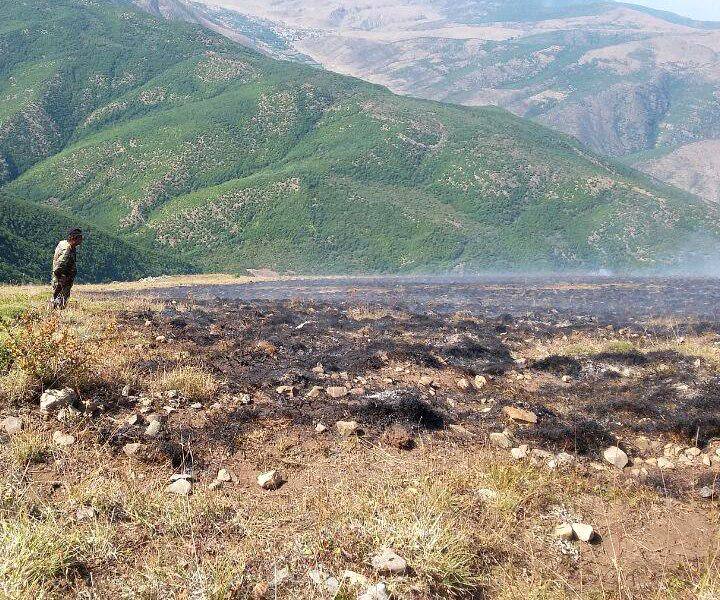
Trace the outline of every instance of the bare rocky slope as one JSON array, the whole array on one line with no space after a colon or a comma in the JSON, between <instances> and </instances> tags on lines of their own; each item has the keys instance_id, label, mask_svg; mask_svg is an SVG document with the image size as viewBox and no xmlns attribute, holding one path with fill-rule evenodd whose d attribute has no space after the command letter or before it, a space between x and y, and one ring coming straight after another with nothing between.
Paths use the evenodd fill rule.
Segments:
<instances>
[{"instance_id":1,"label":"bare rocky slope","mask_svg":"<svg viewBox=\"0 0 720 600\"><path fill-rule=\"evenodd\" d=\"M136 0L156 15L197 21L274 56L318 63L326 68L387 86L397 93L468 105L495 104L574 136L597 151L621 159L657 177L713 201L719 200L720 171L707 155L720 136L720 24L701 23L627 4L584 0L524 1L490 0L326 0L261 2L257 0L215 0L192 4L183 0Z\"/></svg>"}]
</instances>

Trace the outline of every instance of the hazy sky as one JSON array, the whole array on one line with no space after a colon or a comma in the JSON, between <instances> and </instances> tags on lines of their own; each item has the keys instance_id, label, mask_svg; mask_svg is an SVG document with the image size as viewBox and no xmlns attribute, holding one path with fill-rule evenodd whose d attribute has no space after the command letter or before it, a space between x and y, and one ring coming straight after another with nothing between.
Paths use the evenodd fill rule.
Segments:
<instances>
[{"instance_id":1,"label":"hazy sky","mask_svg":"<svg viewBox=\"0 0 720 600\"><path fill-rule=\"evenodd\" d=\"M681 15L701 20L713 20L720 21L720 0L627 0L628 2L674 12Z\"/></svg>"}]
</instances>

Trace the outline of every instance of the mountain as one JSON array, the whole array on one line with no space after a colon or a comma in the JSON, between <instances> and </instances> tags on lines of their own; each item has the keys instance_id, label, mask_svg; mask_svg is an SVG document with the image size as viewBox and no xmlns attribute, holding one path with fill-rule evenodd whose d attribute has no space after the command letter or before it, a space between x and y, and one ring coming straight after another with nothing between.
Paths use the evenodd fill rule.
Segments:
<instances>
[{"instance_id":1,"label":"mountain","mask_svg":"<svg viewBox=\"0 0 720 600\"><path fill-rule=\"evenodd\" d=\"M119 237L81 219L54 209L6 197L0 192L0 281L20 283L32 281L49 281L53 253L57 242L65 237L70 228L80 226L85 233L86 242L78 252L79 282L88 282L137 279L151 275L188 272L193 270L191 265L164 252Z\"/></svg>"},{"instance_id":2,"label":"mountain","mask_svg":"<svg viewBox=\"0 0 720 600\"><path fill-rule=\"evenodd\" d=\"M176 18L179 5L206 25L275 56L317 63L328 69L384 85L397 93L472 106L494 104L572 135L597 152L615 157L660 179L716 202L720 200L720 173L715 158L720 141L720 24L695 22L679 16L629 4L590 0L361 0L209 0L206 4L181 0L154 2L157 14Z\"/></svg>"},{"instance_id":3,"label":"mountain","mask_svg":"<svg viewBox=\"0 0 720 600\"><path fill-rule=\"evenodd\" d=\"M255 267L327 272L595 268L627 269L690 265L694 268L715 257L720 231L719 207L654 181L588 150L574 139L495 108L471 108L397 96L378 86L295 63L277 61L195 24L166 22L122 3L93 0L36 0L32 3L3 3L0 8L0 156L4 194L13 200L2 209L12 215L29 206L86 221L137 249L153 248L204 270L238 270ZM25 240L41 234L27 227Z\"/></svg>"}]
</instances>

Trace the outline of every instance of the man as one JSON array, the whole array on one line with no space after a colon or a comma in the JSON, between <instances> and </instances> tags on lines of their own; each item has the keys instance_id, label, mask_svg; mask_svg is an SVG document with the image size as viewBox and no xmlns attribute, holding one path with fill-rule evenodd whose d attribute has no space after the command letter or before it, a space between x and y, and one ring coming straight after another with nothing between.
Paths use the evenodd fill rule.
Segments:
<instances>
[{"instance_id":1,"label":"man","mask_svg":"<svg viewBox=\"0 0 720 600\"><path fill-rule=\"evenodd\" d=\"M76 248L82 243L83 239L82 230L75 228L69 231L67 239L59 241L54 254L52 270L52 280L53 292L52 307L58 309L64 309L67 305L74 280L77 273L76 262Z\"/></svg>"}]
</instances>

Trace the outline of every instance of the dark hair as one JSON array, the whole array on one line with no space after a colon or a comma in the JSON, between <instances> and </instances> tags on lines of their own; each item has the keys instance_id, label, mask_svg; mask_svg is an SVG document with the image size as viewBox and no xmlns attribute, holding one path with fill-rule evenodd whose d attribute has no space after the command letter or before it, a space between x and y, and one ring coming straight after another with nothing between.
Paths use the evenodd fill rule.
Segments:
<instances>
[{"instance_id":1,"label":"dark hair","mask_svg":"<svg viewBox=\"0 0 720 600\"><path fill-rule=\"evenodd\" d=\"M82 236L82 230L78 228L73 228L69 230L67 237L68 239L79 236Z\"/></svg>"}]
</instances>

